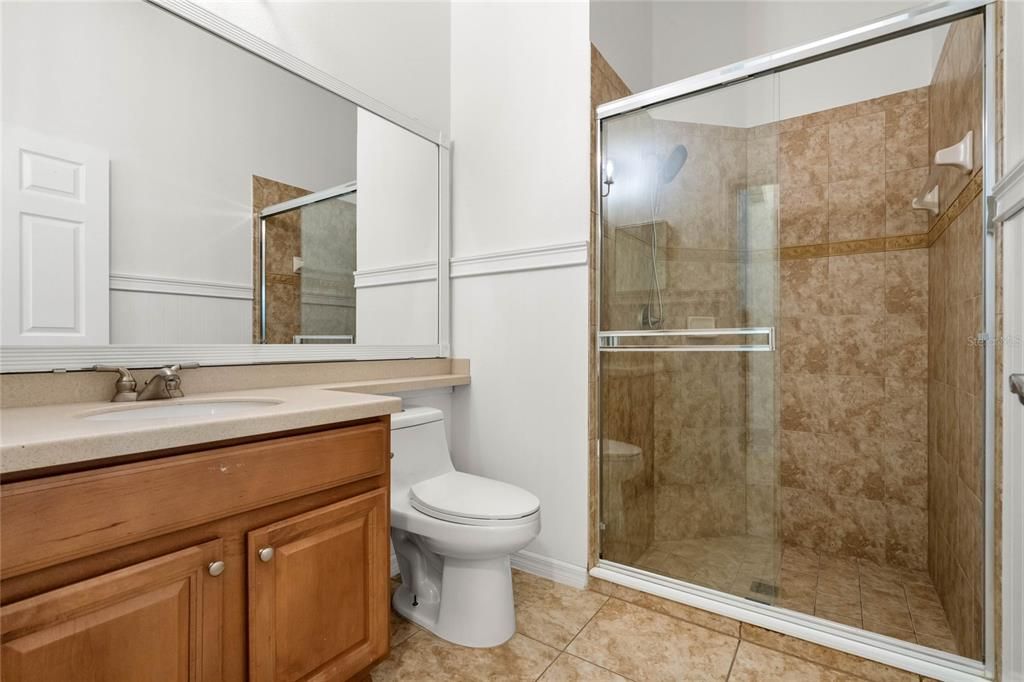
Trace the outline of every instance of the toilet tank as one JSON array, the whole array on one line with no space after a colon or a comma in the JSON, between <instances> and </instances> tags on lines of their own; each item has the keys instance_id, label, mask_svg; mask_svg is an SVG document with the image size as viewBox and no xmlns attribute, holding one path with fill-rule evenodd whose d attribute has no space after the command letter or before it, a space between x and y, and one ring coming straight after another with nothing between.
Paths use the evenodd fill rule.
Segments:
<instances>
[{"instance_id":1,"label":"toilet tank","mask_svg":"<svg viewBox=\"0 0 1024 682\"><path fill-rule=\"evenodd\" d=\"M391 461L391 476L392 490L409 487L413 484L454 470L447 444L443 412L435 408L411 407L391 416L391 450L394 456Z\"/></svg>"}]
</instances>

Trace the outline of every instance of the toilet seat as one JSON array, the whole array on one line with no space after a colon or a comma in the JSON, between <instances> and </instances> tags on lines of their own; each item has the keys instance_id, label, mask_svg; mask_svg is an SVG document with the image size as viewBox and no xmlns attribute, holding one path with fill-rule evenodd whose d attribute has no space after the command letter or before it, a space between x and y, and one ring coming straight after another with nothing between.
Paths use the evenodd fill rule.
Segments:
<instances>
[{"instance_id":1,"label":"toilet seat","mask_svg":"<svg viewBox=\"0 0 1024 682\"><path fill-rule=\"evenodd\" d=\"M422 513L437 519L468 525L490 526L519 524L539 511L539 500L532 494L513 485L474 475L453 471L411 485L409 496L411 506Z\"/></svg>"}]
</instances>

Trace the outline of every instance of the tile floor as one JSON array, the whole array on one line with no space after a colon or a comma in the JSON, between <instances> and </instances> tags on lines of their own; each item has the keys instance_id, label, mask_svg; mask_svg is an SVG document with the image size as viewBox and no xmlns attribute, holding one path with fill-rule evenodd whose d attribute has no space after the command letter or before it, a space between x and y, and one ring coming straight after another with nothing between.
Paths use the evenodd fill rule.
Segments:
<instances>
[{"instance_id":1,"label":"tile floor","mask_svg":"<svg viewBox=\"0 0 1024 682\"><path fill-rule=\"evenodd\" d=\"M898 569L863 560L848 559L820 554L804 548L787 546L781 550L781 557L770 540L737 535L737 537L704 538L654 543L634 564L640 568L758 601L825 618L844 624L957 654L957 648L943 608L927 572ZM775 595L752 589L755 583L776 587Z\"/></svg>"},{"instance_id":2,"label":"tile floor","mask_svg":"<svg viewBox=\"0 0 1024 682\"><path fill-rule=\"evenodd\" d=\"M392 614L392 653L372 673L373 682L441 680L455 682L482 680L564 682L725 680L746 682L768 680L843 682L861 678L651 610L591 591L579 590L517 571L513 574L517 608L517 634L506 644L492 649L463 648L444 641Z\"/></svg>"}]
</instances>

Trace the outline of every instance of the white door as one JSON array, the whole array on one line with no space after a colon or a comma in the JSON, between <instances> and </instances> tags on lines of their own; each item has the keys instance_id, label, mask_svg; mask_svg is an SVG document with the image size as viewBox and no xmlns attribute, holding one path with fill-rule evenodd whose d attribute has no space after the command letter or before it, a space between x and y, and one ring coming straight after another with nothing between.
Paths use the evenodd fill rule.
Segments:
<instances>
[{"instance_id":1,"label":"white door","mask_svg":"<svg viewBox=\"0 0 1024 682\"><path fill-rule=\"evenodd\" d=\"M2 152L2 251L0 277L2 308L0 341L4 345L106 345L109 341L109 154L89 146L49 138L23 128L4 129Z\"/></svg>"}]
</instances>

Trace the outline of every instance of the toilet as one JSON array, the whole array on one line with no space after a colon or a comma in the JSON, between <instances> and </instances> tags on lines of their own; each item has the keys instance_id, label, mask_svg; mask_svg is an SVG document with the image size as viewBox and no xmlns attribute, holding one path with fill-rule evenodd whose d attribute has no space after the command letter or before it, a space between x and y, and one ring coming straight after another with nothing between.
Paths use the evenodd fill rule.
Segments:
<instances>
[{"instance_id":1,"label":"toilet","mask_svg":"<svg viewBox=\"0 0 1024 682\"><path fill-rule=\"evenodd\" d=\"M510 484L456 471L448 451L443 412L434 408L411 407L391 417L391 536L401 575L401 584L391 600L396 611L408 620L453 643L470 647L492 647L504 643L515 634L515 615L509 555L530 543L540 531L539 500L533 494Z\"/></svg>"}]
</instances>

